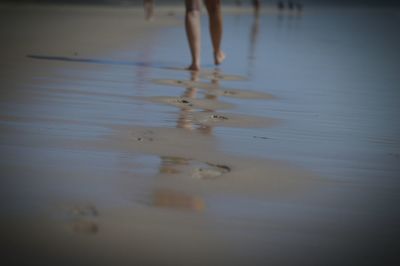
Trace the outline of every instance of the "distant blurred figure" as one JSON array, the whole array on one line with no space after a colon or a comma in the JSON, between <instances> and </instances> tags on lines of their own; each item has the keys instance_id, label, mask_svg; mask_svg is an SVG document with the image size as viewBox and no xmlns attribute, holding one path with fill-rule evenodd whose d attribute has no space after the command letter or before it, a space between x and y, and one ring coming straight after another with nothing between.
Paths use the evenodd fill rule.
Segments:
<instances>
[{"instance_id":1,"label":"distant blurred figure","mask_svg":"<svg viewBox=\"0 0 400 266\"><path fill-rule=\"evenodd\" d=\"M253 23L250 32L249 52L248 55L248 76L252 78L254 68L254 64L256 57L256 48L258 39L259 31L259 20L260 20L259 16L254 16Z\"/></svg>"},{"instance_id":2,"label":"distant blurred figure","mask_svg":"<svg viewBox=\"0 0 400 266\"><path fill-rule=\"evenodd\" d=\"M260 0L252 0L252 2L254 10L254 14L257 18L258 17L261 4L260 5Z\"/></svg>"},{"instance_id":3,"label":"distant blurred figure","mask_svg":"<svg viewBox=\"0 0 400 266\"><path fill-rule=\"evenodd\" d=\"M301 2L296 2L295 5L295 7L298 12L302 12L303 6Z\"/></svg>"},{"instance_id":4,"label":"distant blurred figure","mask_svg":"<svg viewBox=\"0 0 400 266\"><path fill-rule=\"evenodd\" d=\"M288 1L287 7L288 5L289 10L293 10L294 8L294 3L292 1Z\"/></svg>"},{"instance_id":5,"label":"distant blurred figure","mask_svg":"<svg viewBox=\"0 0 400 266\"><path fill-rule=\"evenodd\" d=\"M283 1L279 1L277 4L277 6L280 12L281 11L285 9L285 5Z\"/></svg>"},{"instance_id":6,"label":"distant blurred figure","mask_svg":"<svg viewBox=\"0 0 400 266\"><path fill-rule=\"evenodd\" d=\"M154 11L154 1L152 0L144 0L145 19L147 20L151 20L153 19Z\"/></svg>"},{"instance_id":7,"label":"distant blurred figure","mask_svg":"<svg viewBox=\"0 0 400 266\"><path fill-rule=\"evenodd\" d=\"M197 71L200 70L201 60L200 56L201 54L201 34L200 11L201 0L185 0L186 13L185 16L185 26L190 50L192 58L192 62L188 69L189 70ZM221 10L221 0L204 0L209 17L209 27L214 56L214 62L217 66L225 59L225 55L221 49L221 42L223 30L222 28L223 20Z\"/></svg>"}]
</instances>

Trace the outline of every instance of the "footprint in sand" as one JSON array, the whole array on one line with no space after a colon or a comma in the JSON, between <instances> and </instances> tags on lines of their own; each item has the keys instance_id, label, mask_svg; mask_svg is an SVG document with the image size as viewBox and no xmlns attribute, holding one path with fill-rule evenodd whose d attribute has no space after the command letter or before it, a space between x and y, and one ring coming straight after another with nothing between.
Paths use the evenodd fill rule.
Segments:
<instances>
[{"instance_id":1,"label":"footprint in sand","mask_svg":"<svg viewBox=\"0 0 400 266\"><path fill-rule=\"evenodd\" d=\"M231 172L231 168L227 166L223 165L209 163L205 163L208 165L206 167L202 167L196 168L193 171L191 176L194 178L208 180L215 179L223 175L223 174Z\"/></svg>"},{"instance_id":2,"label":"footprint in sand","mask_svg":"<svg viewBox=\"0 0 400 266\"><path fill-rule=\"evenodd\" d=\"M193 106L193 103L192 103L188 100L184 98L179 98L175 100L180 104L185 105L191 107Z\"/></svg>"},{"instance_id":3,"label":"footprint in sand","mask_svg":"<svg viewBox=\"0 0 400 266\"><path fill-rule=\"evenodd\" d=\"M230 119L227 117L228 116L214 114L210 116L210 119L217 121L222 121Z\"/></svg>"},{"instance_id":4,"label":"footprint in sand","mask_svg":"<svg viewBox=\"0 0 400 266\"><path fill-rule=\"evenodd\" d=\"M162 156L162 165L160 173L167 174L180 175L185 178L188 176L198 179L214 179L223 175L224 174L231 172L231 168L225 165L199 161L195 160L172 156Z\"/></svg>"},{"instance_id":5,"label":"footprint in sand","mask_svg":"<svg viewBox=\"0 0 400 266\"><path fill-rule=\"evenodd\" d=\"M133 139L139 142L150 142L154 141L154 136L153 138L154 132L150 130L147 130L142 132L138 132L132 133L132 135Z\"/></svg>"},{"instance_id":6,"label":"footprint in sand","mask_svg":"<svg viewBox=\"0 0 400 266\"><path fill-rule=\"evenodd\" d=\"M203 69L199 71L195 71L199 76L205 79L217 79L221 80L238 81L248 80L248 78L243 76L237 75L227 74L221 73L221 71L213 69ZM194 71L187 70L186 68L172 67L164 67L164 69L181 71L190 72L194 73Z\"/></svg>"},{"instance_id":7,"label":"footprint in sand","mask_svg":"<svg viewBox=\"0 0 400 266\"><path fill-rule=\"evenodd\" d=\"M194 123L207 126L237 127L246 128L253 127L251 128L268 127L274 125L279 121L275 119L265 117L247 116L243 115L214 112L193 112L192 117Z\"/></svg>"},{"instance_id":8,"label":"footprint in sand","mask_svg":"<svg viewBox=\"0 0 400 266\"><path fill-rule=\"evenodd\" d=\"M224 74L217 72L202 72L204 73L200 73L200 77L205 79L216 80L236 81L243 81L247 80L247 78L242 76L236 75Z\"/></svg>"},{"instance_id":9,"label":"footprint in sand","mask_svg":"<svg viewBox=\"0 0 400 266\"><path fill-rule=\"evenodd\" d=\"M175 106L181 108L185 108L189 107L197 109L208 109L212 110L223 109L229 109L233 108L234 105L232 104L220 101L205 99L196 99L184 97L178 97L158 96L155 96L151 97L147 97L146 99L152 102L161 103L162 103Z\"/></svg>"},{"instance_id":10,"label":"footprint in sand","mask_svg":"<svg viewBox=\"0 0 400 266\"><path fill-rule=\"evenodd\" d=\"M99 215L97 208L93 205L75 205L68 209L68 211L70 222L70 227L73 232L80 234L91 235L96 235L99 231L99 227L97 221L96 221Z\"/></svg>"}]
</instances>

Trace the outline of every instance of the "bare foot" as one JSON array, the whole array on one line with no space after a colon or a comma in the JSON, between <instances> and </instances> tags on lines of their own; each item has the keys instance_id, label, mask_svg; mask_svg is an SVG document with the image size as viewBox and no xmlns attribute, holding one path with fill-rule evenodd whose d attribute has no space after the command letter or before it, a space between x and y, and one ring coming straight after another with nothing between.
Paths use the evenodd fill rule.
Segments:
<instances>
[{"instance_id":1,"label":"bare foot","mask_svg":"<svg viewBox=\"0 0 400 266\"><path fill-rule=\"evenodd\" d=\"M218 51L220 52L215 52L214 55L215 65L219 65L220 64L225 60L226 56L222 51Z\"/></svg>"},{"instance_id":2,"label":"bare foot","mask_svg":"<svg viewBox=\"0 0 400 266\"><path fill-rule=\"evenodd\" d=\"M199 71L200 70L200 66L197 64L191 64L188 68L187 66L187 70L194 71Z\"/></svg>"}]
</instances>

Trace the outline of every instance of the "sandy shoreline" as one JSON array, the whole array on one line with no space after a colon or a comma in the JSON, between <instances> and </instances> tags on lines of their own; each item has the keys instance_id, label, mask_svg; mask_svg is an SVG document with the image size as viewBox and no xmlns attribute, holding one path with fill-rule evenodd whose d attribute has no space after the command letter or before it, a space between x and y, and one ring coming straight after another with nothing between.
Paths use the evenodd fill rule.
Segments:
<instances>
[{"instance_id":1,"label":"sandy shoreline","mask_svg":"<svg viewBox=\"0 0 400 266\"><path fill-rule=\"evenodd\" d=\"M21 265L32 263L59 265L292 265L342 265L342 262L372 264L385 252L374 244L378 238L384 247L393 247L392 236L399 232L392 222L379 222L379 217L395 217L395 205L383 205L398 198L398 183L394 177L398 168L393 162L398 162L397 139L388 139L393 142L391 155L379 162L373 149L364 148L373 159L367 160L360 156L346 164L340 156L352 156L334 149L338 126L325 134L307 133L310 119L324 117L324 122L334 124L337 117L328 112L315 115L307 109L322 110L311 102L298 103L309 94L300 92L292 99L289 82L283 89L271 85L271 77L256 83L254 76L237 71L244 63L232 52L231 63L214 70L205 63L205 69L196 77L181 68L188 58L187 50L172 59L167 54L186 46L182 26L182 8L161 7L154 22L144 22L142 8L1 6L0 25L11 23L12 27L0 26L0 32L4 39L0 45L2 60L0 64L0 134L2 181L2 234L9 260ZM234 37L251 13L250 8L240 12L231 7L227 12L227 39ZM284 158L303 157L317 166L309 169L297 161L268 159L283 152L278 148L283 146ZM318 166L330 161L334 162L328 170L331 175L322 176ZM368 174L347 178L346 168ZM250 39L254 38L256 23L250 24ZM383 184L376 181L374 171L380 171ZM274 17L274 10L266 10L263 18ZM302 79L291 78L300 88ZM348 143L358 131L350 131ZM235 43L225 45L233 52ZM363 164L377 165L368 170ZM301 20L288 20L284 23L297 23ZM277 30L276 39L285 34ZM391 164L391 169L379 168ZM321 142L325 137L330 145ZM378 146L387 153L386 146Z\"/></svg>"}]
</instances>

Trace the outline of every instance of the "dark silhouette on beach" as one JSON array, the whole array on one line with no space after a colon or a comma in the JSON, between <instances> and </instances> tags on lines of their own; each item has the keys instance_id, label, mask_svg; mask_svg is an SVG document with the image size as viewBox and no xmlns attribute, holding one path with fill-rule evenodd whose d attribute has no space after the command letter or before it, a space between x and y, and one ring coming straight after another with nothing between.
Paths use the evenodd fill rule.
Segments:
<instances>
[{"instance_id":1,"label":"dark silhouette on beach","mask_svg":"<svg viewBox=\"0 0 400 266\"><path fill-rule=\"evenodd\" d=\"M285 5L283 1L279 1L277 4L277 8L281 11L283 11L285 9Z\"/></svg>"},{"instance_id":2,"label":"dark silhouette on beach","mask_svg":"<svg viewBox=\"0 0 400 266\"><path fill-rule=\"evenodd\" d=\"M287 5L289 10L293 10L294 8L294 3L292 1L288 1L288 4Z\"/></svg>"},{"instance_id":3,"label":"dark silhouette on beach","mask_svg":"<svg viewBox=\"0 0 400 266\"><path fill-rule=\"evenodd\" d=\"M303 8L303 4L300 2L296 2L295 5L295 7L298 12L302 12Z\"/></svg>"},{"instance_id":4,"label":"dark silhouette on beach","mask_svg":"<svg viewBox=\"0 0 400 266\"><path fill-rule=\"evenodd\" d=\"M259 15L259 13L261 5L260 0L252 0L252 4L254 9L254 15L257 16Z\"/></svg>"},{"instance_id":5,"label":"dark silhouette on beach","mask_svg":"<svg viewBox=\"0 0 400 266\"><path fill-rule=\"evenodd\" d=\"M248 61L249 63L248 72L249 70L248 75L251 76L253 71L253 65L256 58L256 46L258 38L259 32L259 20L260 20L258 16L255 16L250 31L249 48Z\"/></svg>"},{"instance_id":6,"label":"dark silhouette on beach","mask_svg":"<svg viewBox=\"0 0 400 266\"><path fill-rule=\"evenodd\" d=\"M296 10L298 14L302 13L303 9L303 4L300 2L298 2L288 1L286 5L283 1L278 1L276 4L277 8L281 14L286 9L288 9L290 11Z\"/></svg>"},{"instance_id":7,"label":"dark silhouette on beach","mask_svg":"<svg viewBox=\"0 0 400 266\"><path fill-rule=\"evenodd\" d=\"M145 19L148 20L152 20L154 15L154 0L144 0L143 5L144 5L145 15Z\"/></svg>"}]
</instances>

